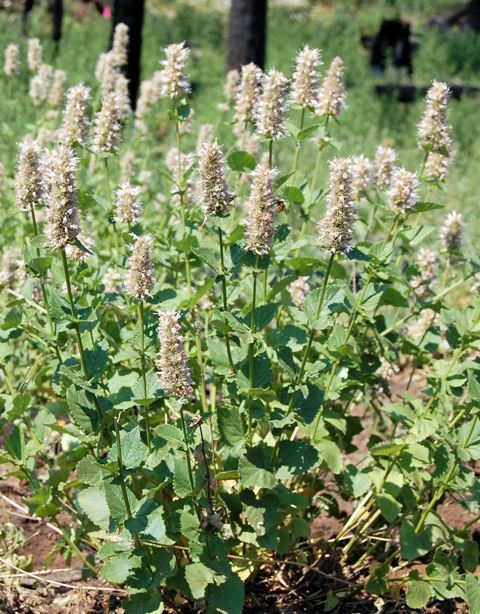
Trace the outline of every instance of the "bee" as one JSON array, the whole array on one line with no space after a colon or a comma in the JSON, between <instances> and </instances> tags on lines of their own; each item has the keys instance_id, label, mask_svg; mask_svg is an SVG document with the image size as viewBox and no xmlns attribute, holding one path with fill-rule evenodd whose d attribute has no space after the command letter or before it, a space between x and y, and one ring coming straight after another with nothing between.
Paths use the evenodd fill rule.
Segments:
<instances>
[{"instance_id":1,"label":"bee","mask_svg":"<svg viewBox=\"0 0 480 614\"><path fill-rule=\"evenodd\" d=\"M275 209L277 213L280 213L285 211L286 209L286 204L285 200L279 197L276 197L275 202Z\"/></svg>"},{"instance_id":2,"label":"bee","mask_svg":"<svg viewBox=\"0 0 480 614\"><path fill-rule=\"evenodd\" d=\"M190 428L195 429L202 425L203 424L203 420L201 416L195 416L190 420L189 425Z\"/></svg>"}]
</instances>

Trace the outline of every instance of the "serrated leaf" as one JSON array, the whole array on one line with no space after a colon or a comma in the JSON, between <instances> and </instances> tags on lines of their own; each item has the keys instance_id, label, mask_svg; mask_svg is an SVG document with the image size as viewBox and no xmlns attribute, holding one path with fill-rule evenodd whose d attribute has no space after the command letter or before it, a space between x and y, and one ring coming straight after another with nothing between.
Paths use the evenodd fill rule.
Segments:
<instances>
[{"instance_id":1,"label":"serrated leaf","mask_svg":"<svg viewBox=\"0 0 480 614\"><path fill-rule=\"evenodd\" d=\"M192 488L189 475L188 467L185 459L182 454L182 458L175 458L174 463L174 469L173 486L175 494L180 498L189 497L192 495Z\"/></svg>"},{"instance_id":2,"label":"serrated leaf","mask_svg":"<svg viewBox=\"0 0 480 614\"><path fill-rule=\"evenodd\" d=\"M480 579L475 577L471 575L466 575L466 600L471 614L476 614L474 613L480 612Z\"/></svg>"},{"instance_id":3,"label":"serrated leaf","mask_svg":"<svg viewBox=\"0 0 480 614\"><path fill-rule=\"evenodd\" d=\"M207 588L207 614L241 614L244 606L244 585L241 579L237 576L232 574L228 576L225 582L219 585L209 584Z\"/></svg>"},{"instance_id":4,"label":"serrated leaf","mask_svg":"<svg viewBox=\"0 0 480 614\"><path fill-rule=\"evenodd\" d=\"M119 477L115 479L105 483L105 496L111 516L118 522L123 523L128 517L128 512L121 484ZM126 487L126 492L129 505L131 511L134 512L138 502L134 494L130 488Z\"/></svg>"},{"instance_id":5,"label":"serrated leaf","mask_svg":"<svg viewBox=\"0 0 480 614\"><path fill-rule=\"evenodd\" d=\"M184 444L184 437L182 431L177 427L173 425L167 424L163 424L155 428L155 435L162 438L169 442L174 446L183 448Z\"/></svg>"},{"instance_id":6,"label":"serrated leaf","mask_svg":"<svg viewBox=\"0 0 480 614\"><path fill-rule=\"evenodd\" d=\"M127 581L127 580L134 570L141 567L141 558L131 554L124 554L126 555L115 556L106 561L106 562L102 567L100 571L100 576L110 582L121 584Z\"/></svg>"},{"instance_id":7,"label":"serrated leaf","mask_svg":"<svg viewBox=\"0 0 480 614\"><path fill-rule=\"evenodd\" d=\"M383 516L388 522L393 523L398 516L401 510L401 506L391 495L387 494L380 494L375 496L375 500Z\"/></svg>"},{"instance_id":8,"label":"serrated leaf","mask_svg":"<svg viewBox=\"0 0 480 614\"><path fill-rule=\"evenodd\" d=\"M147 446L142 442L140 427L137 426L129 431L122 430L120 433L120 440L121 444L123 465L125 469L130 470L138 468L145 458L147 451Z\"/></svg>"},{"instance_id":9,"label":"serrated leaf","mask_svg":"<svg viewBox=\"0 0 480 614\"><path fill-rule=\"evenodd\" d=\"M218 428L221 436L224 442L231 446L234 446L239 443L245 441L245 431L243 421L237 406L228 406L222 403L217 409L217 414Z\"/></svg>"},{"instance_id":10,"label":"serrated leaf","mask_svg":"<svg viewBox=\"0 0 480 614\"><path fill-rule=\"evenodd\" d=\"M416 533L412 523L406 519L401 523L400 536L400 542L402 558L410 561L420 557L426 554L431 550L432 546L431 527L425 527L421 533Z\"/></svg>"},{"instance_id":11,"label":"serrated leaf","mask_svg":"<svg viewBox=\"0 0 480 614\"><path fill-rule=\"evenodd\" d=\"M192 249L192 251L198 258L204 262L216 272L219 273L221 269L219 268L220 262L218 254L216 251L210 248L202 247L197 247Z\"/></svg>"},{"instance_id":12,"label":"serrated leaf","mask_svg":"<svg viewBox=\"0 0 480 614\"><path fill-rule=\"evenodd\" d=\"M292 185L290 186L286 186L283 191L283 195L286 201L299 205L304 204L305 198L302 192L298 187Z\"/></svg>"},{"instance_id":13,"label":"serrated leaf","mask_svg":"<svg viewBox=\"0 0 480 614\"><path fill-rule=\"evenodd\" d=\"M76 388L76 386L72 384L67 391L67 401L69 408L69 414L74 423L86 434L94 433L98 433L99 429L99 418L93 401L87 394L85 390Z\"/></svg>"},{"instance_id":14,"label":"serrated leaf","mask_svg":"<svg viewBox=\"0 0 480 614\"><path fill-rule=\"evenodd\" d=\"M402 451L403 448L405 448L405 444L385 443L387 444L379 444L371 448L370 451L371 455L375 457L390 457L395 455Z\"/></svg>"},{"instance_id":15,"label":"serrated leaf","mask_svg":"<svg viewBox=\"0 0 480 614\"><path fill-rule=\"evenodd\" d=\"M110 521L110 512L104 492L99 489L94 487L90 487L80 492L78 496L78 500L81 508L86 515L91 521L102 529L108 530Z\"/></svg>"},{"instance_id":16,"label":"serrated leaf","mask_svg":"<svg viewBox=\"0 0 480 614\"><path fill-rule=\"evenodd\" d=\"M252 487L256 487L268 489L274 488L277 482L277 480L273 473L251 463L246 457L242 457L239 463L239 468L240 482L244 488Z\"/></svg>"},{"instance_id":17,"label":"serrated leaf","mask_svg":"<svg viewBox=\"0 0 480 614\"><path fill-rule=\"evenodd\" d=\"M214 582L216 574L213 570L200 563L193 563L185 566L185 577L193 598L198 599L204 597L207 585Z\"/></svg>"},{"instance_id":18,"label":"serrated leaf","mask_svg":"<svg viewBox=\"0 0 480 614\"><path fill-rule=\"evenodd\" d=\"M315 446L319 451L324 461L332 472L335 474L341 473L343 466L342 456L340 448L332 441L326 439L322 439L315 442Z\"/></svg>"},{"instance_id":19,"label":"serrated leaf","mask_svg":"<svg viewBox=\"0 0 480 614\"><path fill-rule=\"evenodd\" d=\"M102 482L104 471L101 465L97 462L93 456L88 455L79 461L76 468L77 478L84 483L88 484L91 486L98 486Z\"/></svg>"}]
</instances>

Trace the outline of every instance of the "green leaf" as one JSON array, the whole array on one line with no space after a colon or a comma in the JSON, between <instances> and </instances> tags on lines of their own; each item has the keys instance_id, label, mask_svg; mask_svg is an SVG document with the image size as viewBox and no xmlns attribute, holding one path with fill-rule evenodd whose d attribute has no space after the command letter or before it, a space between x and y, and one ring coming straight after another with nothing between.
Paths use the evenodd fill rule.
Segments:
<instances>
[{"instance_id":1,"label":"green leaf","mask_svg":"<svg viewBox=\"0 0 480 614\"><path fill-rule=\"evenodd\" d=\"M273 319L276 315L280 306L280 303L268 303L270 304L262 305L256 308L254 312L255 320L255 327L257 331L259 331L266 327ZM245 321L248 326L251 327L252 311L247 316Z\"/></svg>"},{"instance_id":2,"label":"green leaf","mask_svg":"<svg viewBox=\"0 0 480 614\"><path fill-rule=\"evenodd\" d=\"M184 446L184 439L182 431L177 427L173 425L167 424L163 424L155 428L155 435L164 439L170 443L174 447L179 448Z\"/></svg>"},{"instance_id":3,"label":"green leaf","mask_svg":"<svg viewBox=\"0 0 480 614\"><path fill-rule=\"evenodd\" d=\"M124 522L128 517L128 512L124 498L122 486L119 478L114 479L105 483L105 495L107 503L111 516L118 522ZM126 492L129 505L131 511L134 512L138 502L130 488L126 487Z\"/></svg>"},{"instance_id":4,"label":"green leaf","mask_svg":"<svg viewBox=\"0 0 480 614\"><path fill-rule=\"evenodd\" d=\"M319 124L316 124L309 126L300 130L297 134L296 138L298 141L302 141L306 138L307 138L316 132L321 125Z\"/></svg>"},{"instance_id":5,"label":"green leaf","mask_svg":"<svg viewBox=\"0 0 480 614\"><path fill-rule=\"evenodd\" d=\"M133 556L129 553L121 556L115 556L108 560L103 566L100 571L100 576L110 582L121 584L125 582L135 569L141 568L141 558L137 556Z\"/></svg>"},{"instance_id":6,"label":"green leaf","mask_svg":"<svg viewBox=\"0 0 480 614\"><path fill-rule=\"evenodd\" d=\"M479 547L476 541L470 539L466 539L463 544L462 553L462 564L466 571L474 573L479 563Z\"/></svg>"},{"instance_id":7,"label":"green leaf","mask_svg":"<svg viewBox=\"0 0 480 614\"><path fill-rule=\"evenodd\" d=\"M243 487L247 488L251 487L253 488L258 487L260 488L271 489L275 487L277 480L273 474L273 473L262 468L256 466L245 457L243 457L239 463L239 467L240 481Z\"/></svg>"},{"instance_id":8,"label":"green leaf","mask_svg":"<svg viewBox=\"0 0 480 614\"><path fill-rule=\"evenodd\" d=\"M93 456L87 455L78 462L76 469L78 479L82 482L91 486L97 486L101 484L104 473L102 466L97 462Z\"/></svg>"},{"instance_id":9,"label":"green leaf","mask_svg":"<svg viewBox=\"0 0 480 614\"><path fill-rule=\"evenodd\" d=\"M342 454L340 448L333 442L327 439L322 439L314 443L315 447L320 453L324 461L332 472L335 474L339 474L342 472L343 466Z\"/></svg>"},{"instance_id":10,"label":"green leaf","mask_svg":"<svg viewBox=\"0 0 480 614\"><path fill-rule=\"evenodd\" d=\"M153 539L160 542L165 544L170 541L166 535L166 527L163 515L163 511L162 508L158 507L148 514L147 519L147 525L144 531L145 538L149 539Z\"/></svg>"},{"instance_id":11,"label":"green leaf","mask_svg":"<svg viewBox=\"0 0 480 614\"><path fill-rule=\"evenodd\" d=\"M15 425L5 442L5 447L7 451L12 457L14 459L21 461L25 460L25 440L24 436L23 427L19 425Z\"/></svg>"},{"instance_id":12,"label":"green leaf","mask_svg":"<svg viewBox=\"0 0 480 614\"><path fill-rule=\"evenodd\" d=\"M286 479L285 469L288 475L297 475L305 473L314 467L318 466L320 462L318 451L312 445L307 442L299 440L291 441L286 439L280 443L279 456L277 463L281 468L282 479Z\"/></svg>"},{"instance_id":13,"label":"green leaf","mask_svg":"<svg viewBox=\"0 0 480 614\"><path fill-rule=\"evenodd\" d=\"M414 207L408 210L408 213L415 213L426 212L445 208L443 207L445 206L438 203L423 201L418 201Z\"/></svg>"},{"instance_id":14,"label":"green leaf","mask_svg":"<svg viewBox=\"0 0 480 614\"><path fill-rule=\"evenodd\" d=\"M218 253L214 250L210 248L202 247L196 247L191 250L198 258L204 262L209 266L216 272L220 272L219 264L220 264Z\"/></svg>"},{"instance_id":15,"label":"green leaf","mask_svg":"<svg viewBox=\"0 0 480 614\"><path fill-rule=\"evenodd\" d=\"M175 494L180 498L189 497L192 495L192 488L189 476L188 467L185 458L175 458L174 463L174 469L173 486Z\"/></svg>"},{"instance_id":16,"label":"green leaf","mask_svg":"<svg viewBox=\"0 0 480 614\"><path fill-rule=\"evenodd\" d=\"M213 582L215 578L215 572L201 563L193 563L185 566L185 577L192 595L193 599L199 599L205 596L205 592L207 585Z\"/></svg>"},{"instance_id":17,"label":"green leaf","mask_svg":"<svg viewBox=\"0 0 480 614\"><path fill-rule=\"evenodd\" d=\"M254 170L256 165L255 157L245 151L234 151L228 156L227 161L228 164L233 171L241 172L245 170Z\"/></svg>"},{"instance_id":18,"label":"green leaf","mask_svg":"<svg viewBox=\"0 0 480 614\"><path fill-rule=\"evenodd\" d=\"M237 576L232 574L228 576L225 582L219 585L209 584L206 591L207 603L207 614L242 614L244 603L244 585L241 579Z\"/></svg>"},{"instance_id":19,"label":"green leaf","mask_svg":"<svg viewBox=\"0 0 480 614\"><path fill-rule=\"evenodd\" d=\"M471 575L466 575L466 600L471 614L475 614L480 612L480 579L475 577Z\"/></svg>"},{"instance_id":20,"label":"green leaf","mask_svg":"<svg viewBox=\"0 0 480 614\"><path fill-rule=\"evenodd\" d=\"M157 591L152 592L140 591L131 596L130 599L122 604L126 614L160 614L164 611L164 607L161 594Z\"/></svg>"},{"instance_id":21,"label":"green leaf","mask_svg":"<svg viewBox=\"0 0 480 614\"><path fill-rule=\"evenodd\" d=\"M387 444L379 444L371 448L370 451L371 455L375 457L390 457L395 455L402 451L405 446L404 444L386 443Z\"/></svg>"},{"instance_id":22,"label":"green leaf","mask_svg":"<svg viewBox=\"0 0 480 614\"><path fill-rule=\"evenodd\" d=\"M218 428L223 441L232 447L245 440L245 431L243 421L239 411L238 406L228 406L225 404L218 405L217 414Z\"/></svg>"},{"instance_id":23,"label":"green leaf","mask_svg":"<svg viewBox=\"0 0 480 614\"><path fill-rule=\"evenodd\" d=\"M90 487L80 492L78 496L78 500L81 508L86 515L91 521L102 529L107 530L109 529L110 517L110 513L106 498L105 493L99 489L94 487Z\"/></svg>"},{"instance_id":24,"label":"green leaf","mask_svg":"<svg viewBox=\"0 0 480 614\"><path fill-rule=\"evenodd\" d=\"M120 440L121 444L123 465L126 470L132 470L140 467L147 453L147 446L142 442L140 428L138 425L129 431L122 430L120 433Z\"/></svg>"},{"instance_id":25,"label":"green leaf","mask_svg":"<svg viewBox=\"0 0 480 614\"><path fill-rule=\"evenodd\" d=\"M409 580L407 584L406 597L406 602L409 607L415 609L421 609L425 607L432 596L435 593L429 583L425 581Z\"/></svg>"},{"instance_id":26,"label":"green leaf","mask_svg":"<svg viewBox=\"0 0 480 614\"><path fill-rule=\"evenodd\" d=\"M393 523L396 519L401 510L401 506L391 495L387 494L380 494L375 496L375 500L383 516L388 522Z\"/></svg>"},{"instance_id":27,"label":"green leaf","mask_svg":"<svg viewBox=\"0 0 480 614\"><path fill-rule=\"evenodd\" d=\"M94 403L84 389L77 389L73 383L67 390L67 401L70 412L70 417L81 430L87 434L94 433L98 433L99 429L99 418Z\"/></svg>"},{"instance_id":28,"label":"green leaf","mask_svg":"<svg viewBox=\"0 0 480 614\"><path fill-rule=\"evenodd\" d=\"M405 519L401 524L400 535L401 554L404 559L411 561L428 553L432 547L431 527L425 527L421 533L416 533L413 525L409 520Z\"/></svg>"},{"instance_id":29,"label":"green leaf","mask_svg":"<svg viewBox=\"0 0 480 614\"><path fill-rule=\"evenodd\" d=\"M303 204L305 199L303 193L298 187L292 185L290 186L286 186L283 191L283 195L286 201L299 205Z\"/></svg>"}]
</instances>

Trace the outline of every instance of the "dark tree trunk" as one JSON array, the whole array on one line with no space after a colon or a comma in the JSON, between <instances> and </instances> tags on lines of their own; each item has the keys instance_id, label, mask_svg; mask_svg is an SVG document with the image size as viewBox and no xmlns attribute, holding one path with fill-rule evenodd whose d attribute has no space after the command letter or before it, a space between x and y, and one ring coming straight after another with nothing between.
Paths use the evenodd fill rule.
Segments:
<instances>
[{"instance_id":1,"label":"dark tree trunk","mask_svg":"<svg viewBox=\"0 0 480 614\"><path fill-rule=\"evenodd\" d=\"M53 0L51 5L52 21L52 37L55 44L57 51L62 35L62 27L63 15L64 11L63 0Z\"/></svg>"},{"instance_id":2,"label":"dark tree trunk","mask_svg":"<svg viewBox=\"0 0 480 614\"><path fill-rule=\"evenodd\" d=\"M127 54L127 65L125 71L126 76L129 81L129 91L132 108L135 108L138 92L140 80L140 66L142 35L142 30L144 15L144 0L114 0L113 12L112 37L115 26L119 23L125 23L129 28L129 44Z\"/></svg>"},{"instance_id":3,"label":"dark tree trunk","mask_svg":"<svg viewBox=\"0 0 480 614\"><path fill-rule=\"evenodd\" d=\"M230 13L227 70L238 69L243 65L252 62L263 69L265 61L266 28L267 0L232 0Z\"/></svg>"},{"instance_id":4,"label":"dark tree trunk","mask_svg":"<svg viewBox=\"0 0 480 614\"><path fill-rule=\"evenodd\" d=\"M34 4L34 0L24 0L23 10L22 15L22 31L25 36L28 34L28 18L29 14L33 8Z\"/></svg>"}]
</instances>

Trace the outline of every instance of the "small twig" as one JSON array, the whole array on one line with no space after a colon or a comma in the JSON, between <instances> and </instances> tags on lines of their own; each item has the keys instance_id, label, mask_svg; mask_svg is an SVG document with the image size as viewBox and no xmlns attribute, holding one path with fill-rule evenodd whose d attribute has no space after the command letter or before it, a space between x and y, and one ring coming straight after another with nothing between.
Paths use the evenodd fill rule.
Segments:
<instances>
[{"instance_id":1,"label":"small twig","mask_svg":"<svg viewBox=\"0 0 480 614\"><path fill-rule=\"evenodd\" d=\"M22 517L31 521L39 522L40 523L44 522L43 519L33 517L28 514L28 508L16 502L5 495L0 493L0 498L20 512L22 513ZM45 525L53 531L62 536L62 531L54 525L48 522L45 522Z\"/></svg>"},{"instance_id":2,"label":"small twig","mask_svg":"<svg viewBox=\"0 0 480 614\"><path fill-rule=\"evenodd\" d=\"M35 579L43 583L73 590L79 590L88 592L95 591L126 594L128 592L121 589L105 587L76 586L44 578L38 574L25 571L8 561L0 557L0 562L6 566L14 569L24 576L27 576Z\"/></svg>"}]
</instances>

